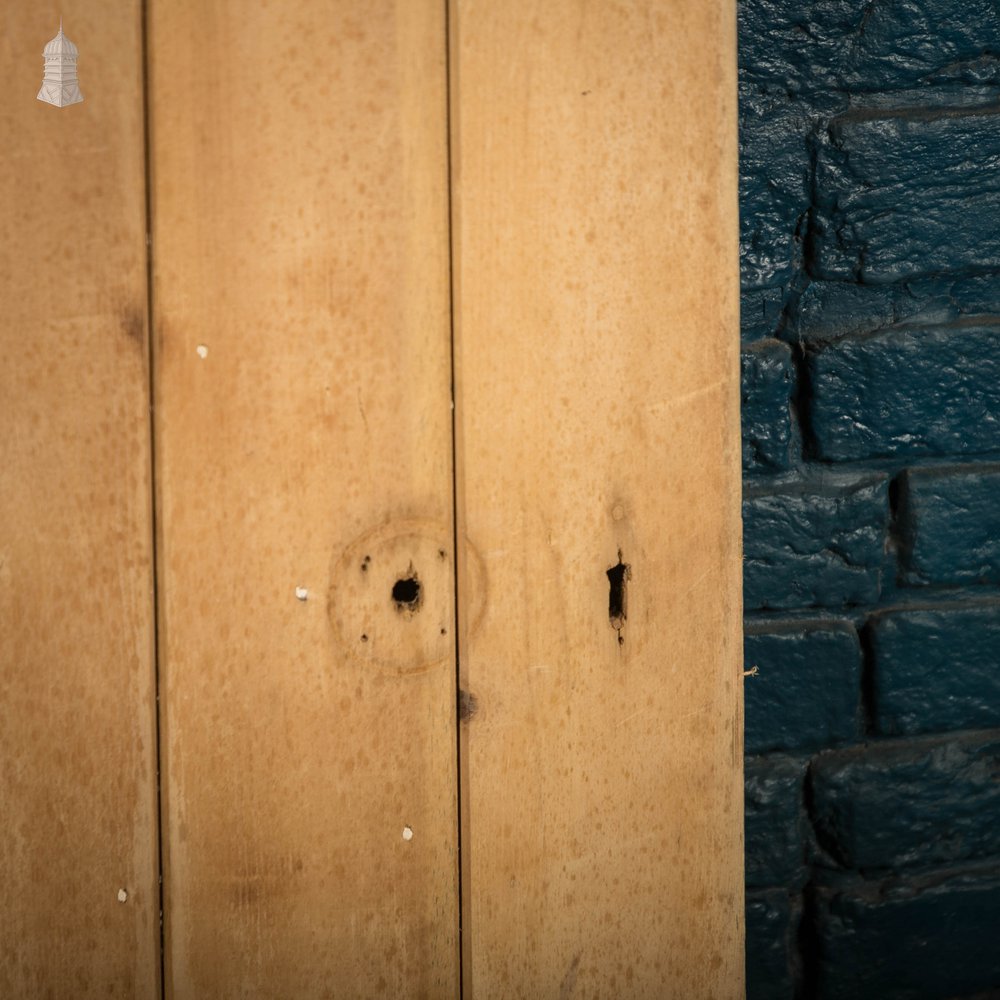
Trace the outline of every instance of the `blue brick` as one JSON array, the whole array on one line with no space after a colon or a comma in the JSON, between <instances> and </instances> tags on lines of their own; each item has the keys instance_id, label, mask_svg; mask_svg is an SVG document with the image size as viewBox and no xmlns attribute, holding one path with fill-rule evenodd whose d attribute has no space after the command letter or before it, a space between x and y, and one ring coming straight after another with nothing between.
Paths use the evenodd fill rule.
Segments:
<instances>
[{"instance_id":1,"label":"blue brick","mask_svg":"<svg viewBox=\"0 0 1000 1000\"><path fill-rule=\"evenodd\" d=\"M811 161L807 135L818 127L818 116L810 107L762 93L753 88L740 88L740 136L741 274L744 289L787 285L802 265L802 248L800 236L810 204L809 192Z\"/></svg>"},{"instance_id":2,"label":"blue brick","mask_svg":"<svg viewBox=\"0 0 1000 1000\"><path fill-rule=\"evenodd\" d=\"M862 657L857 632L850 622L833 620L748 625L745 630L744 656L747 667L756 666L760 673L745 680L745 751L752 754L774 751L811 751L856 738L859 734L860 689Z\"/></svg>"},{"instance_id":3,"label":"blue brick","mask_svg":"<svg viewBox=\"0 0 1000 1000\"><path fill-rule=\"evenodd\" d=\"M1000 727L1000 602L991 602L967 607L889 612L873 617L870 629L877 728L888 735L963 729Z\"/></svg>"},{"instance_id":4,"label":"blue brick","mask_svg":"<svg viewBox=\"0 0 1000 1000\"><path fill-rule=\"evenodd\" d=\"M958 861L1000 853L1000 733L992 731L884 742L821 753L811 764L812 816L819 844L834 860L846 867L865 870Z\"/></svg>"},{"instance_id":5,"label":"blue brick","mask_svg":"<svg viewBox=\"0 0 1000 1000\"><path fill-rule=\"evenodd\" d=\"M903 543L902 564L905 582L911 584L1000 584L1000 465L995 464L969 465L909 470L901 482L899 520Z\"/></svg>"},{"instance_id":6,"label":"blue brick","mask_svg":"<svg viewBox=\"0 0 1000 1000\"><path fill-rule=\"evenodd\" d=\"M881 587L881 572L888 520L887 480L886 476L844 477L830 476L778 493L746 487L743 507L744 529L744 601L747 609L834 606L871 603L878 599Z\"/></svg>"},{"instance_id":7,"label":"blue brick","mask_svg":"<svg viewBox=\"0 0 1000 1000\"><path fill-rule=\"evenodd\" d=\"M848 335L868 333L893 325L906 323L945 324L967 316L1000 315L1000 277L992 275L969 277L930 277L889 285L864 285L842 282L813 281L805 288L788 314L783 336L800 343L817 341L828 342Z\"/></svg>"},{"instance_id":8,"label":"blue brick","mask_svg":"<svg viewBox=\"0 0 1000 1000\"><path fill-rule=\"evenodd\" d=\"M977 995L983 998L1000 996L1000 950L997 946L997 929L1000 925L1000 871L992 868L933 873L917 879L866 883L845 890L825 889L817 894L817 933L819 948L817 995L820 1000L940 1000Z\"/></svg>"},{"instance_id":9,"label":"blue brick","mask_svg":"<svg viewBox=\"0 0 1000 1000\"><path fill-rule=\"evenodd\" d=\"M1000 228L995 224L1000 208L1000 120L994 108L943 112L893 112L851 111L833 120L818 153L817 176L820 210L816 216L814 277L877 283L901 280L917 275L973 268L983 270L1000 268Z\"/></svg>"},{"instance_id":10,"label":"blue brick","mask_svg":"<svg viewBox=\"0 0 1000 1000\"><path fill-rule=\"evenodd\" d=\"M923 303L910 292L913 284L883 285L861 285L845 282L812 281L804 290L797 303L788 328L788 335L801 342L829 342L848 335L866 333L886 327L922 312ZM944 318L952 318L949 311Z\"/></svg>"},{"instance_id":11,"label":"blue brick","mask_svg":"<svg viewBox=\"0 0 1000 1000\"><path fill-rule=\"evenodd\" d=\"M1000 323L986 324L968 321L947 327L898 327L871 334L848 336L806 352L812 393L810 407L811 425L820 458L834 461L890 456L969 454L994 450L1000 445Z\"/></svg>"},{"instance_id":12,"label":"blue brick","mask_svg":"<svg viewBox=\"0 0 1000 1000\"><path fill-rule=\"evenodd\" d=\"M801 911L799 896L792 897L782 888L748 893L746 900L746 1000L793 1000L795 993L796 940Z\"/></svg>"},{"instance_id":13,"label":"blue brick","mask_svg":"<svg viewBox=\"0 0 1000 1000\"><path fill-rule=\"evenodd\" d=\"M838 65L844 44L852 35L866 6L862 0L806 5L789 2L757 0L738 4L740 77L770 90L795 94L815 90L831 90L836 86Z\"/></svg>"},{"instance_id":14,"label":"blue brick","mask_svg":"<svg viewBox=\"0 0 1000 1000\"><path fill-rule=\"evenodd\" d=\"M774 335L783 321L785 296L785 291L780 286L771 288L743 289L741 293L740 314L741 341L745 344Z\"/></svg>"},{"instance_id":15,"label":"blue brick","mask_svg":"<svg viewBox=\"0 0 1000 1000\"><path fill-rule=\"evenodd\" d=\"M745 344L777 338L806 354L791 370L810 384L791 386L779 409L776 369L766 346L744 364L746 608L825 608L810 621L757 622L746 630L747 665L759 664L762 674L746 680L746 745L749 753L813 754L822 780L827 758L899 749L900 757L842 770L817 805L793 758L752 756L747 763L747 871L752 890L747 896L748 997L950 998L1000 996L995 938L1000 919L1000 870L987 825L1000 826L988 779L997 764L983 732L941 739L947 728L998 726L997 665L991 658L994 606L965 597L945 607L868 612L869 694L881 738L856 747L860 657L850 624L827 631L818 619L881 603L883 572L891 600L897 586L1000 584L1000 479L986 462L1000 454L996 333L1000 312L1000 7L993 0L816 0L740 0L742 338ZM921 469L900 477L895 537L887 547L887 483L874 469L893 470L940 456L982 457L982 466L942 470L943 484ZM809 890L808 920L800 942L798 889L807 877L828 887ZM981 872L926 871L925 864L969 864L990 854ZM832 856L819 851L802 811L804 797ZM865 871L894 872L885 882L869 882L842 866L863 864ZM856 461L871 475L853 480L830 463ZM790 487L791 466L807 469L807 483Z\"/></svg>"},{"instance_id":16,"label":"blue brick","mask_svg":"<svg viewBox=\"0 0 1000 1000\"><path fill-rule=\"evenodd\" d=\"M792 0L758 0L738 4L741 76L782 92L809 93L876 91L920 86L945 81L994 84L1000 80L996 54L1000 49L1000 15L991 0L923 0L919 3L873 3L868 0L827 0L806 4Z\"/></svg>"},{"instance_id":17,"label":"blue brick","mask_svg":"<svg viewBox=\"0 0 1000 1000\"><path fill-rule=\"evenodd\" d=\"M803 810L803 790L806 762L785 757L749 758L745 763L745 852L746 882L748 886L792 886L804 884L806 878L805 857L805 832L806 822Z\"/></svg>"},{"instance_id":18,"label":"blue brick","mask_svg":"<svg viewBox=\"0 0 1000 1000\"><path fill-rule=\"evenodd\" d=\"M794 371L789 346L773 338L756 342L744 350L741 356L742 378L741 412L743 437L743 466L745 470L774 471L788 469L791 434L790 398L794 385Z\"/></svg>"}]
</instances>

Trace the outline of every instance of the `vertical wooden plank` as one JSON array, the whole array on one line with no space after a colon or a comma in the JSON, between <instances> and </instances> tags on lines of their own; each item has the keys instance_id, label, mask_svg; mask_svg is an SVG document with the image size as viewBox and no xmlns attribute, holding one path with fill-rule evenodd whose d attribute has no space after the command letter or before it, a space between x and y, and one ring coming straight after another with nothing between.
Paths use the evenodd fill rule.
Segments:
<instances>
[{"instance_id":1,"label":"vertical wooden plank","mask_svg":"<svg viewBox=\"0 0 1000 1000\"><path fill-rule=\"evenodd\" d=\"M486 566L486 615L465 629L459 662L477 709L465 725L463 856L469 897L462 924L472 931L464 982L480 997L742 997L742 850L735 11L730 0L588 3L578 0L454 1L453 112L456 177L460 525ZM620 563L630 565L625 616L611 615L609 571ZM469 598L460 563L460 612Z\"/></svg>"},{"instance_id":2,"label":"vertical wooden plank","mask_svg":"<svg viewBox=\"0 0 1000 1000\"><path fill-rule=\"evenodd\" d=\"M166 877L168 994L174 997L447 996L457 985L455 714L447 194L445 11L437 0L292 0L205 4L192 0L152 0L151 61L157 444L163 556L160 565L168 834Z\"/></svg>"},{"instance_id":3,"label":"vertical wooden plank","mask_svg":"<svg viewBox=\"0 0 1000 1000\"><path fill-rule=\"evenodd\" d=\"M8 0L0 14L0 566L0 985L0 997L157 996L159 982L152 581L141 14L138 2L99 0L62 5L66 33L78 47L83 103L61 109L36 100L43 73L42 49L59 29L58 9L26 0Z\"/></svg>"}]
</instances>

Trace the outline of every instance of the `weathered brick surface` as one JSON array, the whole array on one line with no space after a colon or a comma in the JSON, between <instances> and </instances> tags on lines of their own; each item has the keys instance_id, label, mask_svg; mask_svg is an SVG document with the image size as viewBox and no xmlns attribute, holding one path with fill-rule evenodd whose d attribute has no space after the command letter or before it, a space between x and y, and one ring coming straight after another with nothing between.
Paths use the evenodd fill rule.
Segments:
<instances>
[{"instance_id":1,"label":"weathered brick surface","mask_svg":"<svg viewBox=\"0 0 1000 1000\"><path fill-rule=\"evenodd\" d=\"M805 881L806 827L803 800L806 760L780 756L747 758L745 765L745 807L746 881L748 886L798 885Z\"/></svg>"},{"instance_id":2,"label":"weathered brick surface","mask_svg":"<svg viewBox=\"0 0 1000 1000\"><path fill-rule=\"evenodd\" d=\"M1000 49L1000 12L991 0L923 0L919 3L873 3L868 0L829 0L808 4L782 0L757 0L739 3L740 57L741 77L775 92L819 98L835 92L858 94L963 82L987 84L1000 82L997 53Z\"/></svg>"},{"instance_id":3,"label":"weathered brick surface","mask_svg":"<svg viewBox=\"0 0 1000 1000\"><path fill-rule=\"evenodd\" d=\"M784 304L786 296L786 289L780 287L762 288L745 288L741 289L740 318L741 340L745 343L751 343L755 340L774 336L782 321Z\"/></svg>"},{"instance_id":4,"label":"weathered brick surface","mask_svg":"<svg viewBox=\"0 0 1000 1000\"><path fill-rule=\"evenodd\" d=\"M904 541L903 566L906 582L913 584L1000 584L1000 464L915 469L908 472L903 482L899 518Z\"/></svg>"},{"instance_id":5,"label":"weathered brick surface","mask_svg":"<svg viewBox=\"0 0 1000 1000\"><path fill-rule=\"evenodd\" d=\"M756 469L770 471L786 469L789 465L791 441L790 397L794 386L794 373L790 349L786 343L773 339L763 339L744 349L741 357L742 387L743 467L748 471Z\"/></svg>"},{"instance_id":6,"label":"weathered brick surface","mask_svg":"<svg viewBox=\"0 0 1000 1000\"><path fill-rule=\"evenodd\" d=\"M998 644L1000 592L1000 94L1000 6L992 0L818 0L740 0L741 228L744 441L746 654L761 672L745 681L747 752L747 785L747 868L753 904L748 907L749 996L959 998L1000 996L994 941L1000 869L1000 770L990 727L1000 727ZM805 880L805 917L785 962L787 900L797 898ZM958 876L927 866L979 864L985 869ZM862 879L876 871L887 878L877 886ZM812 768L804 791L797 768ZM832 616L845 620L832 629L819 621Z\"/></svg>"},{"instance_id":7,"label":"weathered brick surface","mask_svg":"<svg viewBox=\"0 0 1000 1000\"><path fill-rule=\"evenodd\" d=\"M802 484L792 490L772 493L747 489L743 507L744 527L744 601L747 609L759 608L830 607L874 602L880 594L882 561L888 523L887 476L868 475L846 479L829 477L819 482Z\"/></svg>"},{"instance_id":8,"label":"weathered brick surface","mask_svg":"<svg viewBox=\"0 0 1000 1000\"><path fill-rule=\"evenodd\" d=\"M805 134L818 119L813 109L770 95L744 93L741 111L740 134L741 208L741 239L740 244L742 284L748 289L787 284L802 264L801 234L809 207L810 153Z\"/></svg>"},{"instance_id":9,"label":"weathered brick surface","mask_svg":"<svg viewBox=\"0 0 1000 1000\"><path fill-rule=\"evenodd\" d=\"M797 301L795 311L787 317L784 335L798 342L832 341L845 336L870 333L895 324L948 324L967 317L990 317L1000 313L1000 275L957 276L945 275L912 280L897 284L865 285L853 283L813 281L806 287ZM778 317L774 315L767 319L768 329L777 329ZM747 330L753 333L752 320L747 318ZM756 309L763 311L763 307L755 304Z\"/></svg>"},{"instance_id":10,"label":"weathered brick surface","mask_svg":"<svg viewBox=\"0 0 1000 1000\"><path fill-rule=\"evenodd\" d=\"M801 907L798 897L791 897L785 889L748 892L746 900L746 1000L795 1000L795 985L794 967L797 963L796 951L798 926L801 915Z\"/></svg>"},{"instance_id":11,"label":"weathered brick surface","mask_svg":"<svg viewBox=\"0 0 1000 1000\"><path fill-rule=\"evenodd\" d=\"M810 772L813 818L820 846L841 865L860 870L930 865L1000 854L1000 732L994 731L883 742L824 753L813 759Z\"/></svg>"},{"instance_id":12,"label":"weathered brick surface","mask_svg":"<svg viewBox=\"0 0 1000 1000\"><path fill-rule=\"evenodd\" d=\"M1000 950L997 946L997 929L1000 925L1000 869L989 868L936 873L912 880L891 879L883 883L864 883L846 890L821 890L817 895L818 996L824 1000L933 1000L981 994L992 997L1000 996Z\"/></svg>"},{"instance_id":13,"label":"weathered brick surface","mask_svg":"<svg viewBox=\"0 0 1000 1000\"><path fill-rule=\"evenodd\" d=\"M994 451L1000 446L1000 323L967 322L950 326L921 326L899 327L864 335L847 336L807 352L811 389L811 425L820 458L836 461L887 456L955 455Z\"/></svg>"},{"instance_id":14,"label":"weathered brick surface","mask_svg":"<svg viewBox=\"0 0 1000 1000\"><path fill-rule=\"evenodd\" d=\"M747 667L757 666L759 672L745 682L745 748L747 753L756 754L772 751L813 751L857 738L860 733L861 652L857 633L851 622L834 620L813 620L748 625L745 630L744 655Z\"/></svg>"},{"instance_id":15,"label":"weathered brick surface","mask_svg":"<svg viewBox=\"0 0 1000 1000\"><path fill-rule=\"evenodd\" d=\"M1000 229L995 222L995 207L1000 197L1000 174L995 167L1000 157L1000 117L993 105L986 108L942 111L850 111L831 122L819 153L817 177L820 210L815 214L816 256L812 271L814 278L882 283L920 275L966 269L1000 269Z\"/></svg>"},{"instance_id":16,"label":"weathered brick surface","mask_svg":"<svg viewBox=\"0 0 1000 1000\"><path fill-rule=\"evenodd\" d=\"M1000 601L964 607L887 612L873 617L870 627L875 712L877 731L888 735L911 734L938 731L1000 727Z\"/></svg>"}]
</instances>

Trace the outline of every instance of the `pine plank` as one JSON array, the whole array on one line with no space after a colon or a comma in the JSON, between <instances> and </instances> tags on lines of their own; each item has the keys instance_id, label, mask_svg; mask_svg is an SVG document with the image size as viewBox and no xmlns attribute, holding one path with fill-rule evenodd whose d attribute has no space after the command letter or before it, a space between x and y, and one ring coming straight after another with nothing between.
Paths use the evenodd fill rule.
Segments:
<instances>
[{"instance_id":1,"label":"pine plank","mask_svg":"<svg viewBox=\"0 0 1000 1000\"><path fill-rule=\"evenodd\" d=\"M430 0L302 0L206 5L190 0L152 0L150 19L156 408L166 803L167 992L172 998L454 996L458 983L455 691L447 191L445 11ZM420 607L395 606L392 588L416 574Z\"/></svg>"},{"instance_id":2,"label":"pine plank","mask_svg":"<svg viewBox=\"0 0 1000 1000\"><path fill-rule=\"evenodd\" d=\"M452 110L455 177L459 526L488 581L484 616L461 626L461 681L476 709L463 725L463 977L468 997L739 997L743 996L737 197L735 9L729 0L589 4L575 0L453 1ZM612 613L609 577L620 560L630 567L624 617ZM459 615L477 587L459 560Z\"/></svg>"},{"instance_id":3,"label":"pine plank","mask_svg":"<svg viewBox=\"0 0 1000 1000\"><path fill-rule=\"evenodd\" d=\"M157 997L159 985L153 619L141 12L139 2L97 0L64 8L66 34L78 47L82 103L60 109L36 100L43 73L42 49L59 28L54 8L27 0L7 0L0 15L0 457L0 897L0 997Z\"/></svg>"}]
</instances>

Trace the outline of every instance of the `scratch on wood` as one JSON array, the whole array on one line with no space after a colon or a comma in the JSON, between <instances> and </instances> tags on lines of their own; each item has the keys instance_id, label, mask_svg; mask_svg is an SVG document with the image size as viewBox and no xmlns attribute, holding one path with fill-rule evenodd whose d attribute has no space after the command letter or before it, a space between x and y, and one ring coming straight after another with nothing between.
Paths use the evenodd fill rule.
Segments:
<instances>
[{"instance_id":1,"label":"scratch on wood","mask_svg":"<svg viewBox=\"0 0 1000 1000\"><path fill-rule=\"evenodd\" d=\"M650 415L654 416L664 411L705 395L716 392L728 387L731 383L732 379L721 379L678 396L649 405L647 409Z\"/></svg>"},{"instance_id":2,"label":"scratch on wood","mask_svg":"<svg viewBox=\"0 0 1000 1000\"><path fill-rule=\"evenodd\" d=\"M644 708L629 714L629 715L619 720L615 728L619 729L623 727L648 711L649 710Z\"/></svg>"},{"instance_id":3,"label":"scratch on wood","mask_svg":"<svg viewBox=\"0 0 1000 1000\"><path fill-rule=\"evenodd\" d=\"M688 586L681 592L675 596L677 600L688 596L706 580L714 571L714 566L704 571Z\"/></svg>"},{"instance_id":4,"label":"scratch on wood","mask_svg":"<svg viewBox=\"0 0 1000 1000\"><path fill-rule=\"evenodd\" d=\"M674 722L677 722L697 716L707 714L715 710L715 702L708 701L703 704L690 711L686 712L675 717Z\"/></svg>"}]
</instances>

